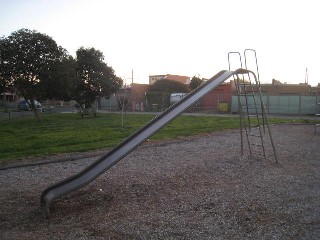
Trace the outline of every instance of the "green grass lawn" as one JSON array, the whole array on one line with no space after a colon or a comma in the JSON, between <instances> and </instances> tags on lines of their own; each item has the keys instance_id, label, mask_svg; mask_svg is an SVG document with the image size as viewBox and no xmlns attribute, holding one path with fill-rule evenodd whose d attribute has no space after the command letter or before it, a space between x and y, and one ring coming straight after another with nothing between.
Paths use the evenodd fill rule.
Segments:
<instances>
[{"instance_id":1,"label":"green grass lawn","mask_svg":"<svg viewBox=\"0 0 320 240\"><path fill-rule=\"evenodd\" d=\"M43 113L41 122L35 121L34 117L27 117L4 121L0 122L1 126L0 131L1 140L0 149L0 165L12 160L35 156L47 156L61 153L80 152L111 147L115 146L155 117L155 115L143 114L126 114L124 118L124 127L121 127L121 114L106 113L106 114L99 113L97 117L85 117L82 119L78 114L64 113L57 113L44 115ZM225 129L232 129L240 127L238 117L189 116L182 115L177 118L168 125L153 136L150 140L159 140L177 138L183 136L188 136L217 131ZM271 123L300 122L303 120L271 119Z\"/></svg>"}]
</instances>

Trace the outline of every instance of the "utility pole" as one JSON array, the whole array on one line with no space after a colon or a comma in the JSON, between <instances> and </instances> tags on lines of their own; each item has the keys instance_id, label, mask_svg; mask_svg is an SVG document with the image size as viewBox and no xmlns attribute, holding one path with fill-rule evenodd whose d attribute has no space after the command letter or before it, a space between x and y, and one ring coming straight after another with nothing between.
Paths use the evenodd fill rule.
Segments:
<instances>
[{"instance_id":1,"label":"utility pole","mask_svg":"<svg viewBox=\"0 0 320 240\"><path fill-rule=\"evenodd\" d=\"M132 81L132 85L133 83L133 78L134 80L133 75L133 68L132 70L132 79L131 77Z\"/></svg>"},{"instance_id":2,"label":"utility pole","mask_svg":"<svg viewBox=\"0 0 320 240\"><path fill-rule=\"evenodd\" d=\"M131 84L133 84L134 80L133 74L133 70L132 68L131 74L131 78L127 77L126 79L131 79Z\"/></svg>"},{"instance_id":3,"label":"utility pole","mask_svg":"<svg viewBox=\"0 0 320 240\"><path fill-rule=\"evenodd\" d=\"M306 67L305 78L305 84L308 84L308 71Z\"/></svg>"}]
</instances>

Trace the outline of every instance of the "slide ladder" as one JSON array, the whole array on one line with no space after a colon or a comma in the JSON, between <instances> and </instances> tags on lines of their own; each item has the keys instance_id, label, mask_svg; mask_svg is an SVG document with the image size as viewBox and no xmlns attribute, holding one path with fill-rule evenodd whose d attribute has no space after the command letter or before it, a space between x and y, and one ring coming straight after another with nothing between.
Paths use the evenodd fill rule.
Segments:
<instances>
[{"instance_id":1,"label":"slide ladder","mask_svg":"<svg viewBox=\"0 0 320 240\"><path fill-rule=\"evenodd\" d=\"M256 54L255 50L249 49L244 50L245 65L245 69L248 69L248 60L247 56L248 52L254 53L254 65L256 65L256 75L252 72L243 72L240 74L235 74L234 79L237 91L240 126L241 142L241 153L244 154L244 146L246 141L251 156L261 156L266 159L266 151L265 142L268 136L276 163L278 162L276 151L273 140L272 134L269 126L261 91L259 76L259 72ZM239 52L228 52L229 71L231 68L231 56L236 55L242 69L243 65L241 55Z\"/></svg>"},{"instance_id":2,"label":"slide ladder","mask_svg":"<svg viewBox=\"0 0 320 240\"><path fill-rule=\"evenodd\" d=\"M40 199L43 211L47 218L49 217L49 208L53 201L60 197L78 189L88 184L98 177L131 152L158 131L182 113L189 107L191 106L208 93L217 87L226 80L235 74L243 74L251 72L251 71L244 69L238 69L235 71L231 71L223 70L218 73L209 80L187 95L179 101L160 114L136 132L106 154L89 166L77 174L46 188L42 193Z\"/></svg>"}]
</instances>

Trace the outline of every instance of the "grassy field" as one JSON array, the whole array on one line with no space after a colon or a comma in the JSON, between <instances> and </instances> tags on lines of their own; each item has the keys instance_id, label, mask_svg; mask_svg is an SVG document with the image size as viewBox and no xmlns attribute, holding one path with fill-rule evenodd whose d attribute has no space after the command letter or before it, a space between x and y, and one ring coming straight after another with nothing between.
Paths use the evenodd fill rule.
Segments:
<instances>
[{"instance_id":1,"label":"grassy field","mask_svg":"<svg viewBox=\"0 0 320 240\"><path fill-rule=\"evenodd\" d=\"M99 113L97 117L85 117L83 120L78 114L64 113L51 114L43 115L41 122L36 122L33 116L14 119L0 122L1 126L0 131L1 140L0 149L0 164L6 163L10 160L36 156L47 156L61 153L82 152L116 146L127 137L136 131L156 116L149 114L126 114L124 118L124 127L121 126L121 115L109 113L101 114ZM159 140L177 138L183 136L188 136L217 131L225 129L232 129L240 127L238 117L189 116L181 115L164 128L153 136L150 140ZM301 122L303 120L271 119L271 123Z\"/></svg>"}]
</instances>

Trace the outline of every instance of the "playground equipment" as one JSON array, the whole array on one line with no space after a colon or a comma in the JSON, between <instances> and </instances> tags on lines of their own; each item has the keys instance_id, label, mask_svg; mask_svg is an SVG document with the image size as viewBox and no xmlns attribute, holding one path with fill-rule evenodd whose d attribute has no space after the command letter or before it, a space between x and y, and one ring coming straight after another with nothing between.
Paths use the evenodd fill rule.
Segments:
<instances>
[{"instance_id":1,"label":"playground equipment","mask_svg":"<svg viewBox=\"0 0 320 240\"><path fill-rule=\"evenodd\" d=\"M236 82L241 110L240 118L241 136L241 149L243 155L243 131L245 130L247 137L248 144L254 142L249 139L253 136L253 131L254 127L250 121L252 117L249 113L249 94L247 88L253 84L244 84L244 76L253 77L260 94L260 104L261 106L263 127L267 124L269 135L272 141L273 150L275 151L271 134L265 113L261 94L259 81L254 72L247 69L242 68L241 54L240 57L241 67L233 71L230 70L230 60L229 63L229 71L225 70L219 72L209 80L190 93L167 109L152 120L105 155L101 157L92 164L77 174L71 177L46 188L42 193L40 199L44 214L48 218L50 213L49 208L53 201L60 197L78 189L91 182L118 162L170 122L208 93L216 88L226 80L233 76ZM252 92L252 96L254 100L255 108L256 121L258 121L259 137L262 143L263 153L265 157L263 142L262 131L260 124L260 119L255 96ZM243 109L247 109L246 114ZM250 153L252 152L252 148L250 148ZM242 80L239 79L242 75ZM242 100L245 100L245 105Z\"/></svg>"},{"instance_id":2,"label":"playground equipment","mask_svg":"<svg viewBox=\"0 0 320 240\"><path fill-rule=\"evenodd\" d=\"M257 58L256 51L252 49L247 49L244 51L245 69L248 69L248 53L250 52L254 54L254 63L256 70L256 74L250 71L248 72L242 71L242 73L233 75L237 91L240 126L241 144L241 153L244 154L244 146L246 141L250 155L254 155L266 157L265 141L269 138L276 163L278 163L277 155L267 117L265 110L265 106L261 92L258 63ZM242 69L243 65L241 55L239 52L228 52L229 71L231 71L231 56L234 55L239 56L238 63ZM245 133L246 138L242 137Z\"/></svg>"},{"instance_id":3,"label":"playground equipment","mask_svg":"<svg viewBox=\"0 0 320 240\"><path fill-rule=\"evenodd\" d=\"M91 182L118 162L158 131L182 113L189 107L198 101L202 97L217 87L223 82L233 75L253 73L253 72L241 68L234 71L223 70L218 73L209 80L190 93L178 102L177 102L152 120L140 129L102 157L79 173L71 177L46 188L42 193L40 199L44 214L48 219L49 215L49 208L53 201L60 197L80 188Z\"/></svg>"}]
</instances>

